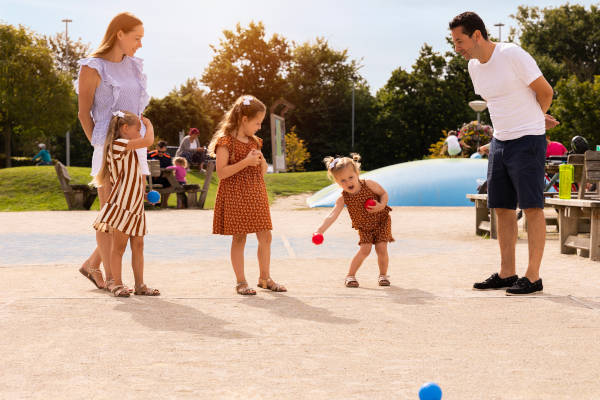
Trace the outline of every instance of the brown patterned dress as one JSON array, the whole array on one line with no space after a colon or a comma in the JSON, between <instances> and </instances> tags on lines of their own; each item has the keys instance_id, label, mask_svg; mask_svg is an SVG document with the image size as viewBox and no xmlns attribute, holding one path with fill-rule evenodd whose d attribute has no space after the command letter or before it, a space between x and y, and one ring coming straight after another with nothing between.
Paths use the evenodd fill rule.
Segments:
<instances>
[{"instance_id":1,"label":"brown patterned dress","mask_svg":"<svg viewBox=\"0 0 600 400\"><path fill-rule=\"evenodd\" d=\"M253 233L272 229L272 225L267 193L261 166L249 166L231 176L220 181L218 189L214 211L213 228L213 234L229 235ZM242 160L253 150L262 148L262 139L258 138L258 143L251 139L246 143L230 136L226 136L219 139L215 147L226 146L229 152L229 165L234 164Z\"/></svg>"},{"instance_id":2,"label":"brown patterned dress","mask_svg":"<svg viewBox=\"0 0 600 400\"><path fill-rule=\"evenodd\" d=\"M379 196L372 191L367 185L365 180L360 180L361 188L357 193L351 194L345 191L342 191L344 202L348 209L352 223L352 227L358 230L360 239L359 244L375 244L379 242L394 242L391 231L391 218L389 214L392 209L387 205L382 211L375 213L369 213L363 205L369 199L380 201Z\"/></svg>"},{"instance_id":3,"label":"brown patterned dress","mask_svg":"<svg viewBox=\"0 0 600 400\"><path fill-rule=\"evenodd\" d=\"M114 140L105 158L108 164L112 189L108 199L93 225L94 229L104 232L109 232L109 227L118 230L130 236L144 236L147 232L144 208L145 181L141 172L137 152L126 148L129 141L123 138Z\"/></svg>"}]
</instances>

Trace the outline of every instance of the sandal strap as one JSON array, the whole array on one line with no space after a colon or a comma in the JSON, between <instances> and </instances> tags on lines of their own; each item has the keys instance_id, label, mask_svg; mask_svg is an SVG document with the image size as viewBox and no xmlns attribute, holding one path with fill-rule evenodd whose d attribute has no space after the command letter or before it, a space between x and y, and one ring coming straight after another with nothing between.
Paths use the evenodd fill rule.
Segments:
<instances>
[{"instance_id":1,"label":"sandal strap","mask_svg":"<svg viewBox=\"0 0 600 400\"><path fill-rule=\"evenodd\" d=\"M357 278L356 280L355 276L346 276L345 281L348 282L357 282Z\"/></svg>"}]
</instances>

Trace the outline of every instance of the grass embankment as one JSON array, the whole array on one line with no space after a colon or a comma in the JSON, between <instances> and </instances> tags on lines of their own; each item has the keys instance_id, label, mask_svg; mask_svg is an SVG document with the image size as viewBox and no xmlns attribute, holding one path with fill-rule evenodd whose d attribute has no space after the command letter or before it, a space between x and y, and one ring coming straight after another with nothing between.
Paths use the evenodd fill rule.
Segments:
<instances>
[{"instance_id":1,"label":"grass embankment","mask_svg":"<svg viewBox=\"0 0 600 400\"><path fill-rule=\"evenodd\" d=\"M29 211L68 210L65 198L58 181L54 167L50 166L37 166L0 169L0 211ZM276 174L270 174L265 177L269 197L271 201L276 197L316 191L329 184L324 171L312 172ZM68 171L72 179L71 184L86 184L90 182L90 168L78 167L69 167ZM218 185L217 175L213 174L205 207L213 209ZM203 185L204 181L204 174L197 171L187 173L188 183ZM171 195L169 199L169 207L176 207L176 196ZM91 208L95 210L99 210L98 199Z\"/></svg>"}]
</instances>

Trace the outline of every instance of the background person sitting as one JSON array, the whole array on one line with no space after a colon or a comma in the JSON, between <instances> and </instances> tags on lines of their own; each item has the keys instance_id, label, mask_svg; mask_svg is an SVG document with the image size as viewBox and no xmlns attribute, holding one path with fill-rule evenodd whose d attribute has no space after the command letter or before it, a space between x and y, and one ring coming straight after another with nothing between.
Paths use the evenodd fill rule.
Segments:
<instances>
[{"instance_id":1,"label":"background person sitting","mask_svg":"<svg viewBox=\"0 0 600 400\"><path fill-rule=\"evenodd\" d=\"M175 171L175 175L176 179L179 183L183 185L187 184L186 177L188 164L186 159L182 157L175 157L174 162L174 166L167 167L167 169L174 169Z\"/></svg>"},{"instance_id":2,"label":"background person sitting","mask_svg":"<svg viewBox=\"0 0 600 400\"><path fill-rule=\"evenodd\" d=\"M39 162L36 163L36 166L45 165L52 165L50 153L46 150L46 148L45 144L41 143L38 146L40 150L33 158L32 161L35 161L34 162L39 159Z\"/></svg>"},{"instance_id":3,"label":"background person sitting","mask_svg":"<svg viewBox=\"0 0 600 400\"><path fill-rule=\"evenodd\" d=\"M167 152L167 142L162 140L157 143L157 148L154 150L148 152L148 159L156 160L160 160L160 169L166 168L172 165L172 160L171 156Z\"/></svg>"},{"instance_id":4,"label":"background person sitting","mask_svg":"<svg viewBox=\"0 0 600 400\"><path fill-rule=\"evenodd\" d=\"M551 141L550 138L546 137L547 142L546 157L547 158L551 156L564 156L568 151L567 149L562 143L554 141Z\"/></svg>"},{"instance_id":5,"label":"background person sitting","mask_svg":"<svg viewBox=\"0 0 600 400\"><path fill-rule=\"evenodd\" d=\"M188 133L188 135L184 137L176 153L176 157L183 157L187 160L190 165L195 164L200 166L203 164L206 152L206 148L201 146L198 139L199 135L199 130L196 128L191 128Z\"/></svg>"}]
</instances>

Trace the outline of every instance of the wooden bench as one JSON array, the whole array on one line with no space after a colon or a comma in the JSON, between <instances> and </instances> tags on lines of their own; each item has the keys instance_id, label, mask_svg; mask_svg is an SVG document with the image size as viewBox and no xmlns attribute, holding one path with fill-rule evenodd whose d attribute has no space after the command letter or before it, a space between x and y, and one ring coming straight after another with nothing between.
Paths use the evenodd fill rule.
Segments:
<instances>
[{"instance_id":1,"label":"wooden bench","mask_svg":"<svg viewBox=\"0 0 600 400\"><path fill-rule=\"evenodd\" d=\"M547 199L547 203L559 209L559 242L561 254L575 254L579 250L580 256L590 258L595 261L600 260L600 197L598 193L598 189L600 182L600 152L588 151L583 155L583 165L582 172L578 178L579 187L576 198L566 199L555 198ZM595 192L586 191L587 183L596 183L596 188ZM569 159L574 162L579 160L575 159L571 160L571 155Z\"/></svg>"},{"instance_id":2,"label":"wooden bench","mask_svg":"<svg viewBox=\"0 0 600 400\"><path fill-rule=\"evenodd\" d=\"M160 169L159 160L148 160L150 172L150 178L163 177L169 182L170 186L164 189L161 185L153 184L151 178L149 188L158 191L161 195L161 208L166 208L168 204L168 199L171 193L177 194L177 209L188 208L204 208L204 206L210 185L211 178L215 168L215 163L213 159L206 162L205 180L202 188L196 184L180 184L175 177L174 170Z\"/></svg>"},{"instance_id":3,"label":"wooden bench","mask_svg":"<svg viewBox=\"0 0 600 400\"><path fill-rule=\"evenodd\" d=\"M487 205L487 194L484 193L480 194L467 194L465 197L475 203L475 229L476 235L483 236L488 235L493 239L497 239L497 221L496 214L494 209L489 209Z\"/></svg>"},{"instance_id":4,"label":"wooden bench","mask_svg":"<svg viewBox=\"0 0 600 400\"><path fill-rule=\"evenodd\" d=\"M147 160L148 166L150 172L149 179L149 185L147 185L147 191L154 190L160 193L161 197L160 208L167 208L170 194L175 192L175 189L171 187L164 187L160 184L154 183L153 180L159 177L166 177L166 175L173 175L173 171L168 170L162 171L160 167L160 160Z\"/></svg>"},{"instance_id":5,"label":"wooden bench","mask_svg":"<svg viewBox=\"0 0 600 400\"><path fill-rule=\"evenodd\" d=\"M91 185L70 184L71 178L66 167L59 161L55 160L54 165L60 185L64 193L69 210L89 210L97 196L97 189Z\"/></svg>"}]
</instances>

